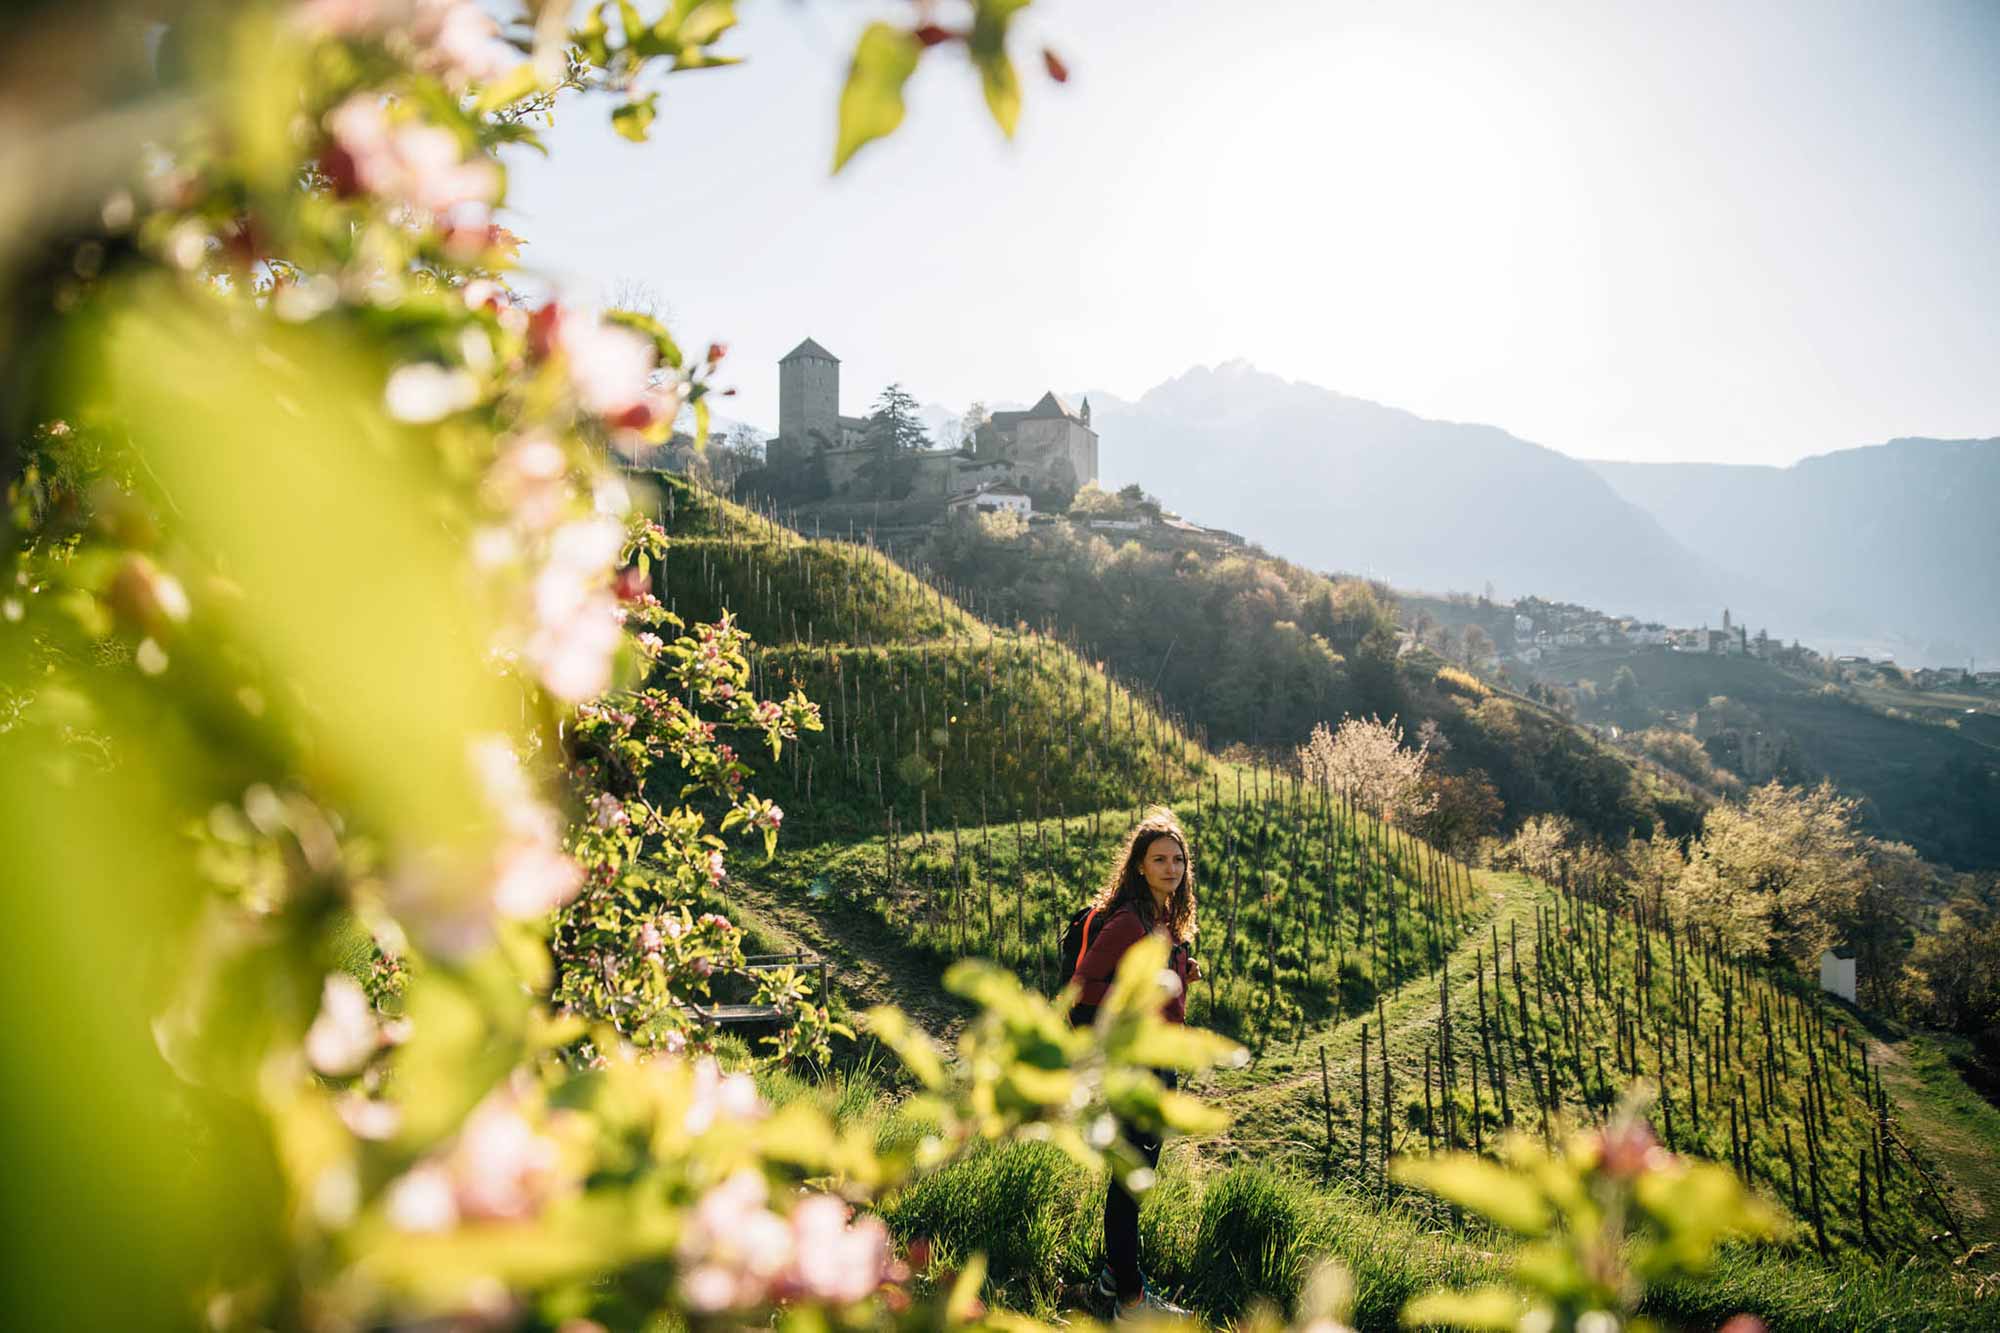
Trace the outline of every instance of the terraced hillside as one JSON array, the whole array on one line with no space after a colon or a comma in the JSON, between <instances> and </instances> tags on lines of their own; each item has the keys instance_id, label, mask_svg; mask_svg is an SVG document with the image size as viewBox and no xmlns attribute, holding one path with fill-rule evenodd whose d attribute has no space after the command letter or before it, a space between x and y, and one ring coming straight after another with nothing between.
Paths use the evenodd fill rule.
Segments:
<instances>
[{"instance_id":1,"label":"terraced hillside","mask_svg":"<svg viewBox=\"0 0 2000 1333\"><path fill-rule=\"evenodd\" d=\"M1190 1020L1240 1038L1257 1058L1201 1088L1236 1114L1227 1134L1172 1146L1173 1169L1197 1189L1254 1169L1342 1202L1448 1230L1475 1254L1497 1244L1384 1182L1386 1156L1454 1147L1489 1150L1509 1128L1540 1136L1603 1116L1638 1078L1660 1088L1653 1121L1672 1146L1729 1164L1798 1220L1793 1263L1831 1262L1812 1291L1840 1291L1858 1269L1953 1260L1967 1248L1947 1182L1900 1112L1850 1014L1806 986L1730 958L1647 903L1602 902L1522 874L1470 869L1367 813L1279 776L1220 762L1141 697L1047 636L991 626L881 553L856 544L810 540L737 507L676 487L666 493L679 513L664 592L689 617L731 608L762 641L763 688L795 680L824 706L829 726L759 782L793 811L778 858L737 872L730 903L767 937L829 951L859 1004L891 996L944 1036L963 1013L936 983L948 959L981 954L1051 988L1059 923L1099 882L1141 802L1169 800L1190 828L1201 901L1199 949L1207 975L1190 998ZM1939 1326L1978 1327L1960 1320L1947 1283ZM1259 1277L1285 1298L1296 1274Z\"/></svg>"},{"instance_id":2,"label":"terraced hillside","mask_svg":"<svg viewBox=\"0 0 2000 1333\"><path fill-rule=\"evenodd\" d=\"M662 502L676 537L663 571L662 597L684 619L714 619L727 609L755 639L759 693L796 685L821 704L827 730L790 750L776 793L790 791L800 837L821 838L1073 813L1183 797L1221 771L1182 728L1129 688L1062 645L1030 629L989 626L867 544L803 538L781 525L666 477Z\"/></svg>"}]
</instances>

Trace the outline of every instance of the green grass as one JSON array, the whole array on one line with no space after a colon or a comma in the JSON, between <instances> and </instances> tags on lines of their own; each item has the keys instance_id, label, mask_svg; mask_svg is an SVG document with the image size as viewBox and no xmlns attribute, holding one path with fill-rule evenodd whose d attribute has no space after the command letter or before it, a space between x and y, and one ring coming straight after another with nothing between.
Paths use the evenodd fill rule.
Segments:
<instances>
[{"instance_id":1,"label":"green grass","mask_svg":"<svg viewBox=\"0 0 2000 1333\"><path fill-rule=\"evenodd\" d=\"M737 508L683 491L665 586L682 614L708 616L731 604L760 641L758 689L771 694L796 683L822 703L830 726L756 781L791 811L780 856L766 867L741 866L731 891L770 920L772 941L809 939L868 973L856 1001L903 1000L938 1032L963 1014L937 983L952 958L983 954L1050 988L1058 923L1098 885L1140 801L1171 799L1194 837L1206 979L1191 998L1190 1019L1244 1039L1257 1059L1198 1088L1230 1107L1237 1124L1213 1141L1173 1143L1141 1211L1149 1271L1212 1318L1235 1317L1261 1298L1287 1303L1316 1256L1334 1254L1357 1275L1360 1328L1390 1328L1405 1298L1435 1285L1491 1280L1505 1268L1506 1243L1380 1181L1383 1042L1387 1027L1392 1151L1492 1142L1507 1125L1537 1133L1545 1100L1554 1126L1600 1118L1635 1074L1665 1081L1679 1148L1746 1165L1754 1186L1809 1217L1809 1186L1793 1194L1782 1134L1789 1125L1804 1187L1808 1059L1818 1062L1821 1211L1834 1260L1820 1261L1806 1226L1790 1244L1727 1255L1714 1280L1662 1288L1652 1306L1669 1327L1713 1327L1743 1309L1779 1328L2000 1326L1930 1236L1941 1228L1914 1172L1898 1162L1871 1212L1872 1254L1855 1206L1861 1152L1873 1149L1872 1078L1838 1012L1805 987L1710 954L1690 940L1519 875L1464 871L1381 826L1207 755L1182 730L1057 642L986 625L876 551L806 540ZM982 1250L993 1260L989 1298L1038 1313L1096 1265L1104 1185L1041 1144L991 1147L883 1204L899 1237L930 1236L945 1260ZM767 1095L820 1097L838 1118L873 1117L882 1142L918 1133L886 1093L894 1073L848 1067L818 1086L783 1075ZM1917 1052L1911 1065L1949 1124L1976 1114L1948 1069ZM1371 1037L1368 1156L1362 1156L1360 1033ZM1921 1113L1898 1088L1898 1112L1922 1144ZM1768 1098L1749 1084L1768 1057L1774 1071ZM1496 1105L1495 1069L1508 1081L1508 1106ZM1977 1127L1977 1153L2000 1139ZM1469 1077L1482 1066L1477 1112Z\"/></svg>"},{"instance_id":2,"label":"green grass","mask_svg":"<svg viewBox=\"0 0 2000 1333\"><path fill-rule=\"evenodd\" d=\"M1236 794L1217 785L1179 807L1190 836L1198 888L1197 949L1205 975L1190 997L1190 1020L1263 1049L1309 1027L1369 1010L1380 994L1424 973L1482 919L1485 899L1463 871L1365 816L1291 791ZM872 919L913 958L939 971L960 956L983 956L1014 970L1031 987L1054 993L1059 935L1068 916L1095 893L1116 857L1136 811L1121 807L1080 816L961 827L783 851L771 865L744 869L741 876L766 893L825 909Z\"/></svg>"},{"instance_id":3,"label":"green grass","mask_svg":"<svg viewBox=\"0 0 2000 1333\"><path fill-rule=\"evenodd\" d=\"M1323 1257L1339 1261L1355 1279L1357 1329L1394 1330L1402 1304L1421 1291L1503 1280L1513 1251L1509 1239L1479 1226L1456 1227L1420 1195L1381 1196L1349 1185L1315 1181L1279 1164L1213 1164L1186 1141L1169 1141L1155 1186L1141 1197L1142 1255L1150 1279L1215 1325L1235 1320L1262 1301L1290 1313L1304 1278ZM1088 1279L1100 1263L1104 1176L1085 1171L1047 1143L1020 1142L983 1147L884 1202L880 1211L901 1244L927 1238L939 1271L954 1269L975 1252L989 1260L986 1300L998 1306L1046 1317L1059 1313L1064 1288ZM1727 1248L1709 1276L1656 1287L1644 1308L1670 1329L1713 1329L1738 1312L1757 1314L1776 1332L1860 1329L1990 1330L2000 1318L2000 1292L1980 1290L1973 1275L1849 1260L1827 1263L1782 1246ZM907 1142L930 1127L903 1114L870 1069L815 1085L781 1072L760 1075L760 1087L773 1102L815 1098L841 1123L873 1124L877 1143Z\"/></svg>"},{"instance_id":4,"label":"green grass","mask_svg":"<svg viewBox=\"0 0 2000 1333\"><path fill-rule=\"evenodd\" d=\"M1910 1131L1941 1167L1947 1193L1969 1240L2000 1244L2000 1110L1968 1086L1953 1069L1948 1052L1937 1038L1911 1036L1878 1048L1884 1082Z\"/></svg>"}]
</instances>

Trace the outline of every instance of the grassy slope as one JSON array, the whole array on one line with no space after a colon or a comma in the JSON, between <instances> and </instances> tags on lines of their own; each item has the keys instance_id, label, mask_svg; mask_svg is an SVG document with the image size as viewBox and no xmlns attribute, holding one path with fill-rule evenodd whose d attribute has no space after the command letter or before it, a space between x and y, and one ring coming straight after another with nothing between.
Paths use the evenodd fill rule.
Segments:
<instances>
[{"instance_id":1,"label":"grassy slope","mask_svg":"<svg viewBox=\"0 0 2000 1333\"><path fill-rule=\"evenodd\" d=\"M1099 729L1061 725L1064 703L1086 709L1105 679L1061 649L985 627L872 551L807 542L716 505L695 522L707 545L678 544L668 583L683 613L706 614L725 600L750 608L744 622L781 642L765 671L819 661L847 689L871 668L896 687L857 700L845 724L834 705L827 764L766 775L763 785L820 783L811 800L898 816L901 836L858 838L828 825L734 887L733 904L766 939L828 949L843 966L842 987L856 1003L894 997L941 1031L964 1013L935 983L944 960L983 951L1040 982L1053 922L1094 880L1141 793L1116 786L1119 772L1184 770L1179 795L1186 813L1196 777L1209 783L1193 827L1207 880L1204 952L1216 980L1193 996L1194 1020L1234 1029L1258 1050L1254 1064L1208 1085L1239 1114L1238 1126L1217 1142L1174 1144L1145 1221L1160 1271L1215 1315L1231 1313L1257 1292L1288 1298L1310 1254L1329 1248L1345 1257L1362 1281L1362 1325L1383 1327L1404 1294L1439 1281L1473 1280L1497 1263L1491 1238L1451 1233L1421 1200L1385 1196L1358 1164L1359 1025L1388 1019L1397 1150L1421 1144L1423 1047L1436 1045L1437 961L1450 977L1461 1071L1477 1041L1472 956L1489 967L1494 937L1534 975L1538 918L1549 926L1548 988L1578 1024L1579 1053L1603 1048L1617 1021L1570 956L1579 932L1603 943L1608 996L1630 985L1634 932L1526 877L1477 874L1429 934L1419 912L1423 871L1382 860L1366 818L1327 824L1330 840L1282 835L1303 812L1269 793L1238 799L1235 771L1218 764L1116 687ZM1022 1145L967 1165L888 1210L901 1235L936 1234L994 1252L996 1295L1029 1308L1046 1305L1061 1277L1081 1274L1091 1258L1102 1186ZM1977 1326L1948 1283L1896 1280L1867 1264L1822 1265L1795 1251L1784 1258L1736 1257L1720 1285L1660 1294L1662 1314L1711 1321L1737 1307L1762 1311L1780 1327ZM876 793L867 748L883 746L883 711L891 738L929 706L910 689L970 680L984 652L1005 662L1009 648L1027 670L995 672L980 703L1009 716L936 747L971 768L984 756L989 774L941 802L959 832L958 856L946 852L947 826L929 823L929 786L948 787L952 762ZM1826 1197L1850 1195L1860 1083L1829 1060ZM1409 903L1392 973L1367 916L1385 880ZM1797 1116L1797 1089L1785 1089L1752 1149L1753 1174L1770 1183L1781 1169L1769 1131ZM1605 1102L1588 1058L1558 1072L1561 1104L1578 1116ZM1091 762L1071 812L1034 821L1033 801ZM1546 993L1520 1004L1542 1052L1564 1064ZM1323 1165L1325 1109L1317 1103L1321 1046L1335 1091L1333 1165ZM1218 950L1226 872L1240 901L1239 948ZM795 615L824 597L844 638L828 651L817 614L790 640ZM971 789L1029 819L966 825ZM1889 1215L1918 1219L1918 1207L1892 1175ZM1826 1211L1833 1243L1859 1239L1837 1204ZM1683 1011L1714 1024L1714 989L1700 1006L1683 990ZM1517 1122L1538 1117L1520 1082L1513 1083ZM1460 1126L1471 1131L1469 1088L1455 1079ZM1711 1153L1725 1137L1711 1108L1702 1137ZM1877 1215L1891 1245L1907 1247L1907 1230ZM1342 990L1342 962L1355 963L1367 984ZM1488 1083L1480 1135L1499 1128ZM1023 762L1002 782L995 746ZM1799 1020L1818 1012L1811 998L1790 1001ZM858 664L850 637L869 645L870 665ZM1922 1308L1923 1325L1896 1322Z\"/></svg>"},{"instance_id":2,"label":"grassy slope","mask_svg":"<svg viewBox=\"0 0 2000 1333\"><path fill-rule=\"evenodd\" d=\"M1953 1070L1944 1050L1931 1037L1911 1035L1871 1043L1871 1052L1881 1068L1883 1081L1898 1109L1902 1123L1935 1160L1943 1179L1940 1183L1969 1240L2000 1244L2000 1111L1967 1086Z\"/></svg>"}]
</instances>

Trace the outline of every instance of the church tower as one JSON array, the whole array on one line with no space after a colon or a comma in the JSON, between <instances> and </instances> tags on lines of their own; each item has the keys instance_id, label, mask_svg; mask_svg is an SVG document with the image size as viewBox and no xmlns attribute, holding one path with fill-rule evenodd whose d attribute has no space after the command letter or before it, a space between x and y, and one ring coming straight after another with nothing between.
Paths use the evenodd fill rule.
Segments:
<instances>
[{"instance_id":1,"label":"church tower","mask_svg":"<svg viewBox=\"0 0 2000 1333\"><path fill-rule=\"evenodd\" d=\"M768 448L773 464L803 460L822 450L838 447L841 440L839 416L839 360L809 336L780 361L779 437Z\"/></svg>"}]
</instances>

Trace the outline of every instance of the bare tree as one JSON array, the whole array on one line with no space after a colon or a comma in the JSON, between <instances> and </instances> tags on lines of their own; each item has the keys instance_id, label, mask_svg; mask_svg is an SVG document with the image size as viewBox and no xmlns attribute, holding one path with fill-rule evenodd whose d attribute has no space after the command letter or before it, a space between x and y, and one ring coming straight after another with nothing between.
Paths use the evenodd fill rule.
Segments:
<instances>
[{"instance_id":1,"label":"bare tree","mask_svg":"<svg viewBox=\"0 0 2000 1333\"><path fill-rule=\"evenodd\" d=\"M671 323L673 317L671 308L654 285L645 279L625 276L614 281L608 289L604 303L605 309L626 311L648 317L664 323Z\"/></svg>"}]
</instances>

